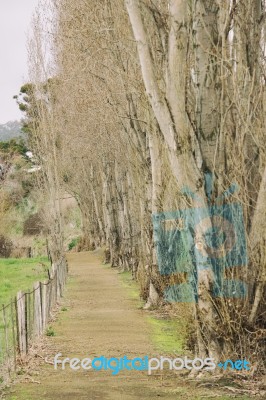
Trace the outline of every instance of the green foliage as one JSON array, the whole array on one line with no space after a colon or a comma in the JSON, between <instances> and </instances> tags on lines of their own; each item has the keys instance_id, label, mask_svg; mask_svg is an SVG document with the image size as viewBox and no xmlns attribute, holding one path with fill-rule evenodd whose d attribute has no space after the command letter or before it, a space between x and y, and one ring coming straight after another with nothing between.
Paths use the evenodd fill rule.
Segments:
<instances>
[{"instance_id":1,"label":"green foliage","mask_svg":"<svg viewBox=\"0 0 266 400\"><path fill-rule=\"evenodd\" d=\"M20 89L20 93L26 94L29 95L34 89L34 85L31 83L27 83L23 85Z\"/></svg>"},{"instance_id":2,"label":"green foliage","mask_svg":"<svg viewBox=\"0 0 266 400\"><path fill-rule=\"evenodd\" d=\"M20 103L19 106L20 111L25 112L26 112L28 108L26 104Z\"/></svg>"},{"instance_id":3,"label":"green foliage","mask_svg":"<svg viewBox=\"0 0 266 400\"><path fill-rule=\"evenodd\" d=\"M68 246L69 251L70 251L77 245L80 240L80 237L72 239Z\"/></svg>"},{"instance_id":4,"label":"green foliage","mask_svg":"<svg viewBox=\"0 0 266 400\"><path fill-rule=\"evenodd\" d=\"M55 332L53 328L50 326L49 326L46 331L46 336L53 337L55 336Z\"/></svg>"},{"instance_id":5,"label":"green foliage","mask_svg":"<svg viewBox=\"0 0 266 400\"><path fill-rule=\"evenodd\" d=\"M25 117L22 127L22 132L26 133L30 143L31 139L32 133L39 123L40 117L40 110L44 104L46 100L40 98L37 93L36 86L32 83L26 83L21 87L18 95L14 96L20 110L24 113ZM53 78L51 78L42 84L42 88L47 95L51 95L50 90L51 85L57 81ZM50 96L48 100L51 100Z\"/></svg>"},{"instance_id":6,"label":"green foliage","mask_svg":"<svg viewBox=\"0 0 266 400\"><path fill-rule=\"evenodd\" d=\"M25 154L28 150L28 149L26 145L25 140L21 138L18 139L14 138L13 138L8 141L0 141L0 151L4 153L14 154L18 154L25 155Z\"/></svg>"}]
</instances>

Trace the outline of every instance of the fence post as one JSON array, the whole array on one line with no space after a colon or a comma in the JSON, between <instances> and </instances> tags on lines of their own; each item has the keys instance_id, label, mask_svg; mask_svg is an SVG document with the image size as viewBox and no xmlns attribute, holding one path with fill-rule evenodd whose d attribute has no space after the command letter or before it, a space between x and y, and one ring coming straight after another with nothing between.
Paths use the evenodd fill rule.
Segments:
<instances>
[{"instance_id":1,"label":"fence post","mask_svg":"<svg viewBox=\"0 0 266 400\"><path fill-rule=\"evenodd\" d=\"M47 290L47 318L51 317L50 316L52 305L53 288L53 281L51 280L48 281Z\"/></svg>"},{"instance_id":2,"label":"fence post","mask_svg":"<svg viewBox=\"0 0 266 400\"><path fill-rule=\"evenodd\" d=\"M29 333L28 328L29 328L28 317L29 319L28 310L28 296L27 292L24 293L25 303L25 327L26 343L26 353L28 353L29 343L29 336L28 338Z\"/></svg>"},{"instance_id":3,"label":"fence post","mask_svg":"<svg viewBox=\"0 0 266 400\"><path fill-rule=\"evenodd\" d=\"M7 365L9 377L10 377L11 373L11 366L10 361L9 346L8 327L6 315L5 307L6 306L2 305L2 310L3 322L5 334L5 346L7 361Z\"/></svg>"},{"instance_id":4,"label":"fence post","mask_svg":"<svg viewBox=\"0 0 266 400\"><path fill-rule=\"evenodd\" d=\"M52 273L51 278L52 276L51 285L51 292L52 290L51 299L51 308L53 307L57 300L57 272L55 264L53 262L52 267Z\"/></svg>"},{"instance_id":5,"label":"fence post","mask_svg":"<svg viewBox=\"0 0 266 400\"><path fill-rule=\"evenodd\" d=\"M27 300L26 304L27 314L27 330L28 344L32 338L32 319L33 309L32 311L33 304L32 304L33 302L31 297L33 294L31 290L29 289L28 288L27 295Z\"/></svg>"},{"instance_id":6,"label":"fence post","mask_svg":"<svg viewBox=\"0 0 266 400\"><path fill-rule=\"evenodd\" d=\"M27 350L26 337L26 328L25 307L25 296L23 292L19 291L17 294L17 313L18 333L18 337L19 351L21 355L26 354Z\"/></svg>"},{"instance_id":7,"label":"fence post","mask_svg":"<svg viewBox=\"0 0 266 400\"><path fill-rule=\"evenodd\" d=\"M34 335L38 337L42 334L43 330L42 311L42 304L41 287L41 283L39 282L35 282L33 286L34 292Z\"/></svg>"},{"instance_id":8,"label":"fence post","mask_svg":"<svg viewBox=\"0 0 266 400\"><path fill-rule=\"evenodd\" d=\"M43 282L42 287L42 316L43 330L44 330L47 324L48 317L49 313L49 309L48 292L48 287L49 281L47 280Z\"/></svg>"},{"instance_id":9,"label":"fence post","mask_svg":"<svg viewBox=\"0 0 266 400\"><path fill-rule=\"evenodd\" d=\"M14 328L17 328L16 323L17 322L14 314L14 310L13 306L15 306L15 314L16 312L16 306L14 303L13 299L11 298L10 304L11 308L11 314L12 332L13 349L14 363L14 369L16 372L16 365L17 359L16 361L17 352L17 348L16 333L16 329Z\"/></svg>"},{"instance_id":10,"label":"fence post","mask_svg":"<svg viewBox=\"0 0 266 400\"><path fill-rule=\"evenodd\" d=\"M62 289L63 285L62 272L62 260L58 263L57 267L58 275L58 296L61 297L63 293L63 287Z\"/></svg>"}]
</instances>

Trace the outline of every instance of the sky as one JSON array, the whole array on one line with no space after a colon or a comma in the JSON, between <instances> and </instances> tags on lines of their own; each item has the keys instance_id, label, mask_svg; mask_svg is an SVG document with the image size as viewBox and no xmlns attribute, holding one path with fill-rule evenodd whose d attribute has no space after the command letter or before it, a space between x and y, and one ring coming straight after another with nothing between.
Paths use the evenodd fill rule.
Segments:
<instances>
[{"instance_id":1,"label":"sky","mask_svg":"<svg viewBox=\"0 0 266 400\"><path fill-rule=\"evenodd\" d=\"M11 120L21 120L22 114L19 110L13 96L19 93L20 88L27 80L27 50L26 46L27 36L30 27L32 14L39 0L0 0L0 125Z\"/></svg>"}]
</instances>

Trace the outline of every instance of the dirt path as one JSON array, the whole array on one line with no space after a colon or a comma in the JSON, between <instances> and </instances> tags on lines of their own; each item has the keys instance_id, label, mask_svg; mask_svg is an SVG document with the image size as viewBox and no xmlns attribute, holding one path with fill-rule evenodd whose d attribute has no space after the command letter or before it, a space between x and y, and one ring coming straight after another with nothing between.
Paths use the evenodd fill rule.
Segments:
<instances>
[{"instance_id":1,"label":"dirt path","mask_svg":"<svg viewBox=\"0 0 266 400\"><path fill-rule=\"evenodd\" d=\"M145 312L137 308L136 300L130 299L128 289L123 287L116 271L102 265L99 253L94 253L69 254L70 276L65 296L67 311L60 311L57 321L51 325L56 336L44 339L46 343L45 350L41 355L51 361L58 352L62 353L62 357L94 358L102 355L108 358L113 357L119 358L126 355L131 359L147 355L151 357L159 355L152 345L150 337L151 328L144 316ZM105 371L85 370L72 371L68 364L65 370L55 370L53 365L43 362L33 373L31 379L13 386L7 397L8 400L105 400L139 400L163 398L168 400L189 399L201 400L214 398L218 395L210 387L207 391L190 386L173 371L166 371L148 376L147 371L122 371L114 377L109 370ZM221 396L220 400L229 400L227 396Z\"/></svg>"},{"instance_id":2,"label":"dirt path","mask_svg":"<svg viewBox=\"0 0 266 400\"><path fill-rule=\"evenodd\" d=\"M128 290L122 286L116 271L102 267L98 253L80 253L69 255L70 277L66 294L67 300L71 305L66 312L61 311L58 320L52 325L56 336L49 338L45 356L49 354L50 359L59 352L65 357L92 358L103 355L107 357L121 357L125 355L129 358L156 355L150 339L150 328L143 315L143 311L136 308L136 303L129 297ZM55 371L52 364L42 364L37 372L37 376L33 376L33 381L40 381L40 384L26 382L16 385L8 399L17 400L29 400L86 399L117 400L154 399L160 397L177 400L177 395L169 393L170 388L176 388L175 381L170 382L166 376L162 381L162 376L148 376L146 371L122 371L116 376L111 375L111 370L105 371L83 370L73 371L67 366L65 371L59 370Z\"/></svg>"}]
</instances>

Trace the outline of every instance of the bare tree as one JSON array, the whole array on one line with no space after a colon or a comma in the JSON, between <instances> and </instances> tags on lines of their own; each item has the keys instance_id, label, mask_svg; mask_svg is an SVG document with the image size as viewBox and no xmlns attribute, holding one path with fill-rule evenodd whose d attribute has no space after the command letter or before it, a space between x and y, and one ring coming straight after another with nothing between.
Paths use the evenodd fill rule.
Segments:
<instances>
[{"instance_id":1,"label":"bare tree","mask_svg":"<svg viewBox=\"0 0 266 400\"><path fill-rule=\"evenodd\" d=\"M158 0L116 0L112 1L50 0L41 9L42 19L37 19L34 40L31 44L32 54L37 56L31 63L35 88L42 101L38 102L38 116L35 128L36 150L43 162L45 189L54 202L54 220L58 221L61 209L55 200L61 189L70 192L77 198L83 221L84 243L88 249L103 244L109 249L112 265L129 270L140 279L143 297L147 300L151 292L161 296L165 287L169 284L169 277L162 277L155 250L160 246L160 239L153 234L152 217L161 213L193 211L195 230L181 242L177 241L179 229L170 232L166 258L177 244L192 264L176 280L190 276L194 292L194 316L197 335L197 351L202 356L208 355L219 358L235 351L237 355L261 345L250 339L248 332L260 332L265 328L263 299L265 294L265 200L266 195L265 172L265 3L261 1ZM250 261L240 260L242 265L227 265L225 244L219 256L219 272L213 261L215 252L207 242L206 232L216 227L212 210L217 206L220 210L231 209L235 202L243 209L244 228L240 235L246 238ZM226 295L226 288L218 288L221 281L243 283L243 288L249 286L246 296ZM43 43L50 43L48 68L42 49ZM241 216L237 213L230 222L238 227ZM228 223L230 243L236 238ZM43 19L49 28L43 29Z\"/></svg>"}]
</instances>

